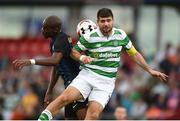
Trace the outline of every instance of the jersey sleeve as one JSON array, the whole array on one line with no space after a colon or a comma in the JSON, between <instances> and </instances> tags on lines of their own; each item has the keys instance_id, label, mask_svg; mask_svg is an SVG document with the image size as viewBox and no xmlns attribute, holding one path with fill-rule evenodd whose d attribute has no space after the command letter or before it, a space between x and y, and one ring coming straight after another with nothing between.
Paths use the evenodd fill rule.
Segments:
<instances>
[{"instance_id":1,"label":"jersey sleeve","mask_svg":"<svg viewBox=\"0 0 180 121\"><path fill-rule=\"evenodd\" d=\"M123 43L123 47L130 56L132 56L136 54L137 52L137 51L133 45L131 41L127 35L124 31L121 31L121 35L123 40L122 39Z\"/></svg>"},{"instance_id":2,"label":"jersey sleeve","mask_svg":"<svg viewBox=\"0 0 180 121\"><path fill-rule=\"evenodd\" d=\"M122 39L123 40L121 40L123 44L122 45L125 50L128 50L132 48L130 47L133 47L131 40L129 38L126 33L122 30L121 31L121 35L120 35Z\"/></svg>"},{"instance_id":3,"label":"jersey sleeve","mask_svg":"<svg viewBox=\"0 0 180 121\"><path fill-rule=\"evenodd\" d=\"M73 47L79 52L81 52L87 50L86 46L87 42L84 36L81 36L79 40L75 46Z\"/></svg>"},{"instance_id":4,"label":"jersey sleeve","mask_svg":"<svg viewBox=\"0 0 180 121\"><path fill-rule=\"evenodd\" d=\"M62 52L60 53L65 54L67 52L68 42L68 37L62 37L58 39L57 39L54 44L53 47L52 51L53 49L53 52Z\"/></svg>"}]
</instances>

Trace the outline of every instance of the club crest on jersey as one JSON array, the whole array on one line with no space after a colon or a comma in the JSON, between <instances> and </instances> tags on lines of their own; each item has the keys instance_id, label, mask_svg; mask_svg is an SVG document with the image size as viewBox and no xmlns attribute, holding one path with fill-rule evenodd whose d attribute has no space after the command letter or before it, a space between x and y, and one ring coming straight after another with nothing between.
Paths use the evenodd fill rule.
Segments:
<instances>
[{"instance_id":1,"label":"club crest on jersey","mask_svg":"<svg viewBox=\"0 0 180 121\"><path fill-rule=\"evenodd\" d=\"M97 44L96 47L101 47L101 44Z\"/></svg>"},{"instance_id":2,"label":"club crest on jersey","mask_svg":"<svg viewBox=\"0 0 180 121\"><path fill-rule=\"evenodd\" d=\"M117 40L115 40L114 42L113 40L113 45L116 46L118 46L119 45Z\"/></svg>"}]
</instances>

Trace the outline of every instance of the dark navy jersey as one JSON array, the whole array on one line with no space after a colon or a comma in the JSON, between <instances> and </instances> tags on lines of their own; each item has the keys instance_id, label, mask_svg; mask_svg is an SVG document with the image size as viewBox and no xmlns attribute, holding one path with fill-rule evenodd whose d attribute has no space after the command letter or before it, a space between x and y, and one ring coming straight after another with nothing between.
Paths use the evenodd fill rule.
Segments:
<instances>
[{"instance_id":1,"label":"dark navy jersey","mask_svg":"<svg viewBox=\"0 0 180 121\"><path fill-rule=\"evenodd\" d=\"M70 56L70 54L72 50L72 45L70 36L69 36L66 34L62 32L60 32L60 34L59 32L55 38L54 37L50 45L51 50L51 54L53 54L55 52L60 52L64 55L63 56L59 63L56 67L57 71L58 69L58 75L59 73L62 77L63 78L65 87L67 87L78 74L80 70L79 69L79 65L80 65L77 61L73 60Z\"/></svg>"}]
</instances>

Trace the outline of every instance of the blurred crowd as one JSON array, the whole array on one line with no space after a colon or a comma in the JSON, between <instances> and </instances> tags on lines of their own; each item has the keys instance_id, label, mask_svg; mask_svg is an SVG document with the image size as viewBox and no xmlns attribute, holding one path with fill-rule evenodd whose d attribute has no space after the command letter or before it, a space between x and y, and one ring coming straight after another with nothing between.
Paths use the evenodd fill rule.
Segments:
<instances>
[{"instance_id":1,"label":"blurred crowd","mask_svg":"<svg viewBox=\"0 0 180 121\"><path fill-rule=\"evenodd\" d=\"M168 43L165 48L165 49L158 52L151 56L144 55L149 64L154 68L161 71L165 73L169 76L167 84L163 83L155 78L152 77L133 62L126 53L123 54L121 59L122 63L118 73L116 82L116 86L111 98L102 115L100 119L115 119L119 115L117 112L115 113L116 108L121 107L127 111L126 119L180 119L180 46L175 46ZM0 120L23 120L27 119L32 120L37 118L42 110L44 109L43 105L43 101L49 80L50 76L50 72L51 68L47 67L36 66L26 67L19 71L14 70L12 66L12 60L7 56L2 56L0 59ZM54 98L63 91L64 87L61 78L60 78L54 90ZM56 119L64 119L64 114L62 109L57 116Z\"/></svg>"},{"instance_id":2,"label":"blurred crowd","mask_svg":"<svg viewBox=\"0 0 180 121\"><path fill-rule=\"evenodd\" d=\"M109 115L109 112L113 113L116 108L120 106L127 110L127 119L138 119L136 120L145 119L161 119L159 120L168 119L180 119L180 46L174 46L168 42L164 50L162 50L150 57L146 56L145 55L146 59L152 67L163 72L169 76L167 84L163 83L155 78L152 77L138 66L129 58L127 54L124 54L122 59L123 63L122 67L119 70L118 76L116 82L116 86L113 94L108 106L106 108L105 113ZM108 119L112 118L106 115Z\"/></svg>"}]
</instances>

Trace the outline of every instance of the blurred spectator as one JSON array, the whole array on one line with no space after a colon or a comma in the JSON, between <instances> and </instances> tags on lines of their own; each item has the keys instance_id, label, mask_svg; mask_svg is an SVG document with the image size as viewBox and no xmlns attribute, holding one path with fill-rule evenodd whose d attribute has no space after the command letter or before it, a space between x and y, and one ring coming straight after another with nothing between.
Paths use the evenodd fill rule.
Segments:
<instances>
[{"instance_id":1,"label":"blurred spectator","mask_svg":"<svg viewBox=\"0 0 180 121\"><path fill-rule=\"evenodd\" d=\"M172 45L171 42L167 42L169 43L166 43L165 48L164 50L160 50L155 56L155 63L158 64L167 57L169 57L173 55L174 55L175 51L175 49Z\"/></svg>"},{"instance_id":2,"label":"blurred spectator","mask_svg":"<svg viewBox=\"0 0 180 121\"><path fill-rule=\"evenodd\" d=\"M147 111L146 114L146 118L149 120L157 120L160 116L161 114L161 110L157 107L155 105L151 105Z\"/></svg>"},{"instance_id":3,"label":"blurred spectator","mask_svg":"<svg viewBox=\"0 0 180 121\"><path fill-rule=\"evenodd\" d=\"M159 61L159 66L162 71L166 74L169 75L173 68L174 68L175 56L174 58L175 52L175 50L171 44L172 43L167 43L166 48L164 52L164 56L160 62Z\"/></svg>"},{"instance_id":4,"label":"blurred spectator","mask_svg":"<svg viewBox=\"0 0 180 121\"><path fill-rule=\"evenodd\" d=\"M132 107L133 103L130 98L130 94L129 93L125 93L125 94L121 96L121 102L119 102L122 106L126 108L128 115L130 114L130 111Z\"/></svg>"},{"instance_id":5,"label":"blurred spectator","mask_svg":"<svg viewBox=\"0 0 180 121\"><path fill-rule=\"evenodd\" d=\"M3 116L2 112L3 110L1 106L0 107L0 120L3 120L4 119Z\"/></svg>"},{"instance_id":6,"label":"blurred spectator","mask_svg":"<svg viewBox=\"0 0 180 121\"><path fill-rule=\"evenodd\" d=\"M127 112L125 108L121 107L117 107L115 110L114 115L116 120L126 120L128 116L127 117Z\"/></svg>"},{"instance_id":7,"label":"blurred spectator","mask_svg":"<svg viewBox=\"0 0 180 121\"><path fill-rule=\"evenodd\" d=\"M35 115L36 117L36 110L35 110L39 103L38 104L39 100L39 99L36 93L35 94L32 88L32 85L28 84L30 83L25 83L26 93L22 98L22 105L25 110L25 113L26 111L28 117L30 117L27 119L33 119L34 117Z\"/></svg>"},{"instance_id":8,"label":"blurred spectator","mask_svg":"<svg viewBox=\"0 0 180 121\"><path fill-rule=\"evenodd\" d=\"M169 83L171 83L170 86L171 90L168 96L167 105L167 107L173 111L177 111L175 110L179 108L180 100L180 88L178 88L177 82L173 81L171 82Z\"/></svg>"},{"instance_id":9,"label":"blurred spectator","mask_svg":"<svg viewBox=\"0 0 180 121\"><path fill-rule=\"evenodd\" d=\"M153 96L154 95L159 94L163 95L167 95L169 91L169 90L168 86L160 82L156 84L152 89Z\"/></svg>"},{"instance_id":10,"label":"blurred spectator","mask_svg":"<svg viewBox=\"0 0 180 121\"><path fill-rule=\"evenodd\" d=\"M21 103L17 105L16 106L13 111L11 118L11 120L25 120L29 118L26 116L26 112Z\"/></svg>"},{"instance_id":11,"label":"blurred spectator","mask_svg":"<svg viewBox=\"0 0 180 121\"><path fill-rule=\"evenodd\" d=\"M8 57L6 56L2 56L0 59L0 70L2 70L6 68L9 64L10 62Z\"/></svg>"},{"instance_id":12,"label":"blurred spectator","mask_svg":"<svg viewBox=\"0 0 180 121\"><path fill-rule=\"evenodd\" d=\"M130 112L131 118L136 120L145 119L145 113L147 109L147 105L142 98L140 93L136 92L132 94L131 99L132 97L133 102Z\"/></svg>"},{"instance_id":13,"label":"blurred spectator","mask_svg":"<svg viewBox=\"0 0 180 121\"><path fill-rule=\"evenodd\" d=\"M161 109L165 109L166 108L166 104L167 98L166 100L166 95L162 94L155 94L154 97L154 103L157 107Z\"/></svg>"}]
</instances>

